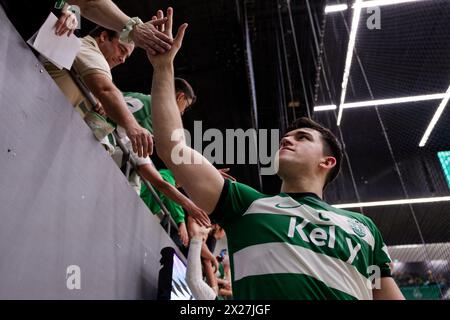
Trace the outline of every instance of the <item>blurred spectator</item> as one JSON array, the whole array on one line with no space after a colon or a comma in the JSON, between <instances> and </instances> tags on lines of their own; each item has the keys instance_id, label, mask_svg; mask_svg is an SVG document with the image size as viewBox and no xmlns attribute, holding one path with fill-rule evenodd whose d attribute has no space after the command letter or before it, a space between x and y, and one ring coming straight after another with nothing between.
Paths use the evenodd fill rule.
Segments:
<instances>
[{"instance_id":1,"label":"blurred spectator","mask_svg":"<svg viewBox=\"0 0 450 320\"><path fill-rule=\"evenodd\" d=\"M153 122L151 112L151 96L147 94L136 92L124 92L123 95L129 109L133 114L133 115L140 125L151 133L153 133ZM195 103L196 99L194 91L189 83L184 79L175 77L175 97L180 114L183 114L187 110ZM140 181L133 169L130 174L130 181L133 187L140 191Z\"/></svg>"},{"instance_id":2,"label":"blurred spectator","mask_svg":"<svg viewBox=\"0 0 450 320\"><path fill-rule=\"evenodd\" d=\"M231 273L228 254L226 249L223 249L217 258L219 265L218 271L216 272L216 276L219 290L218 291L218 295L224 299L232 299L231 277Z\"/></svg>"},{"instance_id":3,"label":"blurred spectator","mask_svg":"<svg viewBox=\"0 0 450 320\"><path fill-rule=\"evenodd\" d=\"M192 201L181 193L176 188L176 183L172 173L168 169L159 170L159 177L154 174L152 178L145 175L147 179L156 189L155 191L173 218L179 229L178 234L183 246L187 247L189 241L185 221L185 216L183 208L193 217L196 217L202 210L197 207ZM145 185L142 185L141 194L140 193L141 198L149 208L153 214L162 214L162 209ZM178 245L180 245L179 241L176 241ZM153 166L153 170L157 171Z\"/></svg>"},{"instance_id":4,"label":"blurred spectator","mask_svg":"<svg viewBox=\"0 0 450 320\"><path fill-rule=\"evenodd\" d=\"M124 62L130 56L134 49L133 44L123 44L119 42L119 34L114 31L108 30L102 27L97 27L87 36L82 39L82 47L75 60L73 65L73 69L87 88L90 90L105 110L106 113L114 122L123 127L132 144L133 150L137 153L139 157L151 154L153 147L153 141L150 133L139 125L128 109L122 94L114 84L112 80L111 69ZM87 103L79 104L84 100L84 96L81 91L73 80L71 74L65 70L60 70L50 63L46 63L46 69L73 105L77 107L77 111L84 117L89 112L91 107Z\"/></svg>"},{"instance_id":5,"label":"blurred spectator","mask_svg":"<svg viewBox=\"0 0 450 320\"><path fill-rule=\"evenodd\" d=\"M212 287L216 294L219 294L219 289L217 279L215 275L219 267L219 263L216 258L212 253L215 249L217 240L221 239L225 236L225 232L223 228L217 224L213 224L210 232L203 248L202 253L202 261L207 283Z\"/></svg>"},{"instance_id":6,"label":"blurred spectator","mask_svg":"<svg viewBox=\"0 0 450 320\"><path fill-rule=\"evenodd\" d=\"M123 95L128 107L140 125L153 134L153 128L151 110L151 95L137 92L124 92ZM196 95L191 85L184 79L177 77L174 79L175 83L175 96L179 112L182 116L196 101Z\"/></svg>"},{"instance_id":7,"label":"blurred spectator","mask_svg":"<svg viewBox=\"0 0 450 320\"><path fill-rule=\"evenodd\" d=\"M157 170L149 157L140 157L131 151L131 156L137 166L137 170L143 178L156 188L156 192L172 216L179 228L179 234L182 245L187 246L188 242L188 237L185 223L183 207L193 218L198 220L202 224L209 224L209 219L206 213L195 205L190 199L177 190L175 180L172 174L169 170ZM141 183L138 175L134 174L131 178L130 183L150 209L154 214L158 214L162 210L149 191L144 184L141 190ZM112 156L115 161L122 170L127 161L121 149L115 146L114 138L111 134L108 140L114 149ZM139 120L145 123L146 107L142 107L133 109L133 104L127 104L134 116ZM130 149L131 143L123 128L117 127L117 135L125 146ZM100 114L105 114L100 104L96 104L96 111Z\"/></svg>"},{"instance_id":8,"label":"blurred spectator","mask_svg":"<svg viewBox=\"0 0 450 320\"><path fill-rule=\"evenodd\" d=\"M211 233L208 228L203 227L197 224L192 218L188 217L188 230L190 238L190 246L188 256L188 260L186 276L186 280L191 291L194 297L199 300L217 300L228 299L232 297L231 288L231 278L228 255L226 254L226 250L222 250L221 253L216 260L220 260L223 267L219 273L223 275L219 278L220 285L220 289L215 290L203 280L200 261L201 259L202 246L204 246L209 233Z\"/></svg>"}]
</instances>

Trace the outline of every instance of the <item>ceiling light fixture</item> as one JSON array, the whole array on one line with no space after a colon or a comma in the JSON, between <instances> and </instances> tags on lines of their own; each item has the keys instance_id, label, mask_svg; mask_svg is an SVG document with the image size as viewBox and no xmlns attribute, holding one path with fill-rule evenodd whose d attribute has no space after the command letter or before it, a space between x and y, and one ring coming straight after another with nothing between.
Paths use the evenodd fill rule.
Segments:
<instances>
[{"instance_id":1,"label":"ceiling light fixture","mask_svg":"<svg viewBox=\"0 0 450 320\"><path fill-rule=\"evenodd\" d=\"M361 8L366 8L370 7L379 6L392 5L405 3L414 2L425 1L423 0L373 0L369 1L366 1L361 4Z\"/></svg>"},{"instance_id":2,"label":"ceiling light fixture","mask_svg":"<svg viewBox=\"0 0 450 320\"><path fill-rule=\"evenodd\" d=\"M341 87L342 88L341 95L340 103L338 109L337 124L339 127L342 119L343 107L345 100L346 93L353 54L356 38L358 26L361 14L361 9L370 7L388 5L398 4L403 3L423 1L424 0L374 0L370 1L362 2L362 0L355 0L354 4L352 7L354 10L347 52L344 72L343 79Z\"/></svg>"},{"instance_id":3,"label":"ceiling light fixture","mask_svg":"<svg viewBox=\"0 0 450 320\"><path fill-rule=\"evenodd\" d=\"M450 201L450 196L443 197L439 197L419 198L410 199L390 200L385 201L363 202L359 203L337 204L332 206L343 209L348 208L372 207L379 206L388 206L393 205L412 204L429 203L438 202L445 202Z\"/></svg>"},{"instance_id":4,"label":"ceiling light fixture","mask_svg":"<svg viewBox=\"0 0 450 320\"><path fill-rule=\"evenodd\" d=\"M370 1L366 1L361 3L361 8L365 8L377 6L393 5L398 4L413 2L423 1L425 0L372 0ZM347 4L337 4L335 5L330 5L326 6L324 10L325 14L338 12L347 10L348 8ZM351 7L353 8L356 6L354 5Z\"/></svg>"},{"instance_id":5,"label":"ceiling light fixture","mask_svg":"<svg viewBox=\"0 0 450 320\"><path fill-rule=\"evenodd\" d=\"M415 102L433 100L443 99L446 95L447 94L443 93L438 94L420 95L416 96L404 97L385 99L363 101L347 103L344 103L342 107L345 109L375 106L381 106L394 104L398 104L410 102ZM318 106L314 107L314 111L324 111L337 109L335 105L327 105L325 106Z\"/></svg>"},{"instance_id":6,"label":"ceiling light fixture","mask_svg":"<svg viewBox=\"0 0 450 320\"><path fill-rule=\"evenodd\" d=\"M345 103L342 107L346 109L371 106L387 105L405 103L410 102L414 102L432 100L442 99L445 97L445 93L443 94L436 94L424 95L405 97L394 98L388 99L372 100L357 102L349 103Z\"/></svg>"},{"instance_id":7,"label":"ceiling light fixture","mask_svg":"<svg viewBox=\"0 0 450 320\"><path fill-rule=\"evenodd\" d=\"M343 110L342 105L344 104L347 87L353 53L356 39L357 31L361 13L361 6L362 0L356 0L354 6L354 10L351 27L347 52L344 72L343 79L341 87L342 87L340 103L338 110L337 124L339 127L342 119L342 114Z\"/></svg>"},{"instance_id":8,"label":"ceiling light fixture","mask_svg":"<svg viewBox=\"0 0 450 320\"><path fill-rule=\"evenodd\" d=\"M337 106L333 104L334 105L330 105L316 106L314 107L314 111L322 111L333 110L337 109Z\"/></svg>"},{"instance_id":9,"label":"ceiling light fixture","mask_svg":"<svg viewBox=\"0 0 450 320\"><path fill-rule=\"evenodd\" d=\"M424 147L431 133L443 112L449 101L450 97L450 86L449 86L446 93L441 102L434 115L425 132L422 138L419 143L419 147Z\"/></svg>"},{"instance_id":10,"label":"ceiling light fixture","mask_svg":"<svg viewBox=\"0 0 450 320\"><path fill-rule=\"evenodd\" d=\"M325 13L332 13L336 12L343 11L347 10L348 8L347 4L339 4L335 5L330 5L325 7Z\"/></svg>"}]
</instances>

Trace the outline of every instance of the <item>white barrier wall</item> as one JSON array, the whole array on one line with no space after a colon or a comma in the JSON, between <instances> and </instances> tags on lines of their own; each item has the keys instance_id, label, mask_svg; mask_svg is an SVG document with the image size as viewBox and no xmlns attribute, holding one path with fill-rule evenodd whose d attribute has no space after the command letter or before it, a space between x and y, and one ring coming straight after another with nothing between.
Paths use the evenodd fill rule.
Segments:
<instances>
[{"instance_id":1,"label":"white barrier wall","mask_svg":"<svg viewBox=\"0 0 450 320\"><path fill-rule=\"evenodd\" d=\"M0 6L0 144L0 299L155 299L157 292L160 252L161 248L175 245L128 184L124 176L95 139L89 129L72 107L11 24Z\"/></svg>"}]
</instances>

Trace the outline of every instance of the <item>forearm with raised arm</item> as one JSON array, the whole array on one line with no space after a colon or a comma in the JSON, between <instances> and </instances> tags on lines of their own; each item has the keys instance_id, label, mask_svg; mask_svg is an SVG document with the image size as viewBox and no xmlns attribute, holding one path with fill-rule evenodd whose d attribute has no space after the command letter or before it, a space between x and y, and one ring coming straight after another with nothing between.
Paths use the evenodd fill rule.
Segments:
<instances>
[{"instance_id":1,"label":"forearm with raised arm","mask_svg":"<svg viewBox=\"0 0 450 320\"><path fill-rule=\"evenodd\" d=\"M69 0L67 2L73 5L78 5L80 8L82 16L90 20L95 23L110 29L120 32L129 19L129 17L124 13L110 0Z\"/></svg>"},{"instance_id":2,"label":"forearm with raised arm","mask_svg":"<svg viewBox=\"0 0 450 320\"><path fill-rule=\"evenodd\" d=\"M180 114L177 106L176 99L174 94L175 90L174 83L174 71L172 65L165 65L154 69L152 85L152 114L154 121L154 132L155 140L158 140L158 147L157 151L162 160L166 162L171 162L171 153L174 147L179 143L185 146L185 140L184 133L182 133L183 126ZM177 130L179 130L178 140L174 141L171 135Z\"/></svg>"},{"instance_id":3,"label":"forearm with raised arm","mask_svg":"<svg viewBox=\"0 0 450 320\"><path fill-rule=\"evenodd\" d=\"M175 100L174 75L173 64L165 64L154 68L152 87L152 114L154 126L154 133L155 139L158 143L157 151L159 156L173 173L176 180L188 194L190 199L199 207L208 213L212 212L215 207L220 195L223 186L224 180L218 171L200 154L186 145L181 117ZM183 158L189 161L176 164L172 156L172 152L183 155ZM176 137L171 136L176 132Z\"/></svg>"}]
</instances>

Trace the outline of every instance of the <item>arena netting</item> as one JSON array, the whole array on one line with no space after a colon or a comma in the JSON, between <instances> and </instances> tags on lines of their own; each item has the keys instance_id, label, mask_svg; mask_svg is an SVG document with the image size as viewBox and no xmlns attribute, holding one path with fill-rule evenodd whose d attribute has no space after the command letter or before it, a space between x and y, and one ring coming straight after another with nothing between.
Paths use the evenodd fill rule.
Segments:
<instances>
[{"instance_id":1,"label":"arena netting","mask_svg":"<svg viewBox=\"0 0 450 320\"><path fill-rule=\"evenodd\" d=\"M327 199L330 203L343 205L351 210L359 211L373 219L381 231L394 263L394 277L407 299L450 299L450 108L448 99L450 95L450 2L446 0L430 0L426 1L411 1L395 4L372 6L368 0L360 11L359 21L355 18L356 8L352 8L353 1L328 1L327 5L348 4L347 10L325 14L320 33L321 48L320 58L322 70L319 74L313 118L331 127L344 143L346 155L341 175L327 193ZM354 47L348 45L353 33L355 37ZM345 79L346 70L349 76L347 86ZM340 112L342 117L337 125ZM387 204L381 201L394 201ZM349 50L353 52L350 58Z\"/></svg>"}]
</instances>

